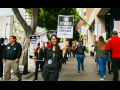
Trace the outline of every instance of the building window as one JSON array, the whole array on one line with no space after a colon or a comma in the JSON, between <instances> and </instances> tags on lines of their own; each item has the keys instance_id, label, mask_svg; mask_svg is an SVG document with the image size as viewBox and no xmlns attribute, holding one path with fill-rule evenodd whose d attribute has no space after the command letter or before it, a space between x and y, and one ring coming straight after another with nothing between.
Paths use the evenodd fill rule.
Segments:
<instances>
[{"instance_id":1,"label":"building window","mask_svg":"<svg viewBox=\"0 0 120 90\"><path fill-rule=\"evenodd\" d=\"M14 30L13 28L13 32L16 32L15 28Z\"/></svg>"},{"instance_id":2,"label":"building window","mask_svg":"<svg viewBox=\"0 0 120 90\"><path fill-rule=\"evenodd\" d=\"M19 27L22 27L21 23L20 25L19 23Z\"/></svg>"},{"instance_id":3,"label":"building window","mask_svg":"<svg viewBox=\"0 0 120 90\"><path fill-rule=\"evenodd\" d=\"M18 25L18 23L16 22L14 22L17 27Z\"/></svg>"},{"instance_id":4,"label":"building window","mask_svg":"<svg viewBox=\"0 0 120 90\"><path fill-rule=\"evenodd\" d=\"M18 31L17 29L17 33L20 33L19 29Z\"/></svg>"},{"instance_id":5,"label":"building window","mask_svg":"<svg viewBox=\"0 0 120 90\"><path fill-rule=\"evenodd\" d=\"M84 16L86 16L86 12L84 12Z\"/></svg>"},{"instance_id":6,"label":"building window","mask_svg":"<svg viewBox=\"0 0 120 90\"><path fill-rule=\"evenodd\" d=\"M21 34L23 34L23 31L21 31Z\"/></svg>"}]
</instances>

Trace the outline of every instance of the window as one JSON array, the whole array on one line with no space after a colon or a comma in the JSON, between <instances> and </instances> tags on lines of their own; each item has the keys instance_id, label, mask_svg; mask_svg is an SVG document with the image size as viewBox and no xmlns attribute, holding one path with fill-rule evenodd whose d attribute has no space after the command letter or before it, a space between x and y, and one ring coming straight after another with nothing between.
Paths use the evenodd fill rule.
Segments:
<instances>
[{"instance_id":1,"label":"window","mask_svg":"<svg viewBox=\"0 0 120 90\"><path fill-rule=\"evenodd\" d=\"M16 22L14 22L17 27L18 25L18 23Z\"/></svg>"},{"instance_id":2,"label":"window","mask_svg":"<svg viewBox=\"0 0 120 90\"><path fill-rule=\"evenodd\" d=\"M84 12L84 16L86 16L86 12Z\"/></svg>"},{"instance_id":3,"label":"window","mask_svg":"<svg viewBox=\"0 0 120 90\"><path fill-rule=\"evenodd\" d=\"M23 34L23 31L21 31L21 34Z\"/></svg>"},{"instance_id":4,"label":"window","mask_svg":"<svg viewBox=\"0 0 120 90\"><path fill-rule=\"evenodd\" d=\"M19 27L22 27L21 23L20 25L19 23Z\"/></svg>"},{"instance_id":5,"label":"window","mask_svg":"<svg viewBox=\"0 0 120 90\"><path fill-rule=\"evenodd\" d=\"M16 32L15 28L14 30L13 28L13 32Z\"/></svg>"},{"instance_id":6,"label":"window","mask_svg":"<svg viewBox=\"0 0 120 90\"><path fill-rule=\"evenodd\" d=\"M20 33L19 29L18 31L17 29L17 33Z\"/></svg>"}]
</instances>

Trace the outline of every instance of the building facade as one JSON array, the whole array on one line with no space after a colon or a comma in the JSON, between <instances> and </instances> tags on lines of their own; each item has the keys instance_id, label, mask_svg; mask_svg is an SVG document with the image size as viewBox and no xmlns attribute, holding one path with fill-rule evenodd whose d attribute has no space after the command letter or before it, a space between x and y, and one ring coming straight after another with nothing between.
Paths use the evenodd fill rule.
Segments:
<instances>
[{"instance_id":1,"label":"building facade","mask_svg":"<svg viewBox=\"0 0 120 90\"><path fill-rule=\"evenodd\" d=\"M108 17L108 12L112 9L110 8L86 8L86 20L89 25L94 29L94 25L97 24L101 24L101 35L99 35L98 37L102 35L102 33L106 32L107 33L106 37L107 35L106 39L107 39L111 36L108 36L108 31L109 31L111 30L107 30L106 27L106 22L107 24L106 19L106 14ZM95 44L96 40L96 38L97 36L93 34L95 33L92 32L92 30L87 24L88 34L88 47L90 51L90 47ZM113 24L113 21L112 22Z\"/></svg>"},{"instance_id":2,"label":"building facade","mask_svg":"<svg viewBox=\"0 0 120 90\"><path fill-rule=\"evenodd\" d=\"M24 34L24 30L19 22L14 16L15 15L9 15L5 16L0 16L0 37L9 39L11 35L12 37L12 35L16 36L17 40L17 42L21 43L20 42L20 41Z\"/></svg>"},{"instance_id":3,"label":"building facade","mask_svg":"<svg viewBox=\"0 0 120 90\"><path fill-rule=\"evenodd\" d=\"M99 36L97 37L102 36L102 33L106 32L106 41L105 39L106 43L108 39L112 37L112 33L114 28L114 21L120 21L120 8L86 8L86 20L89 25L93 28L95 29L94 25L97 24L101 24L101 35L97 35ZM95 44L96 40L96 34L95 36L92 32L92 29L88 26L87 25L88 33L88 44L89 50L91 46ZM120 31L119 32L120 34Z\"/></svg>"}]
</instances>

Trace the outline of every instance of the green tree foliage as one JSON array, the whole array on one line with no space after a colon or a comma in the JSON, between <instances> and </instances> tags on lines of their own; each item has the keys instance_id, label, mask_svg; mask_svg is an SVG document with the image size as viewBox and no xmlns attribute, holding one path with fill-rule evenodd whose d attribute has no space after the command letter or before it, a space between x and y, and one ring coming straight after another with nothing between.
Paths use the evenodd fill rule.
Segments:
<instances>
[{"instance_id":1,"label":"green tree foliage","mask_svg":"<svg viewBox=\"0 0 120 90\"><path fill-rule=\"evenodd\" d=\"M76 25L78 17L80 17L82 20L82 18L77 11L76 8L40 8L40 10L38 18L38 26L41 27L45 27L47 31L47 35L49 39L49 36L50 32L48 31L53 30L57 30L58 16L59 15L74 15L74 22L73 35L73 39L70 39L69 42L71 45L72 41L77 40L78 42L79 38L79 34L76 30ZM28 8L26 8L24 9L28 12L30 17L31 17L31 10Z\"/></svg>"}]
</instances>

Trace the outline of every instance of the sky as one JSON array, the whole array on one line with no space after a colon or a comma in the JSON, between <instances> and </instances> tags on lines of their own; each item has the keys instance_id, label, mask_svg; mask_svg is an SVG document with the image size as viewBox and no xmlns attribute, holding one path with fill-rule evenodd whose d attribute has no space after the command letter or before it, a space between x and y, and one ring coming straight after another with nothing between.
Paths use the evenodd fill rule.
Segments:
<instances>
[{"instance_id":1,"label":"sky","mask_svg":"<svg viewBox=\"0 0 120 90\"><path fill-rule=\"evenodd\" d=\"M0 16L9 15L14 15L15 16L12 10L12 8L0 8ZM20 12L20 13L24 19L25 10L22 8L18 8ZM27 19L25 19L28 21L31 21Z\"/></svg>"},{"instance_id":2,"label":"sky","mask_svg":"<svg viewBox=\"0 0 120 90\"><path fill-rule=\"evenodd\" d=\"M0 16L7 15L14 15L13 10L12 12L12 8L0 8ZM23 8L18 8L22 16L24 15L25 11Z\"/></svg>"}]
</instances>

